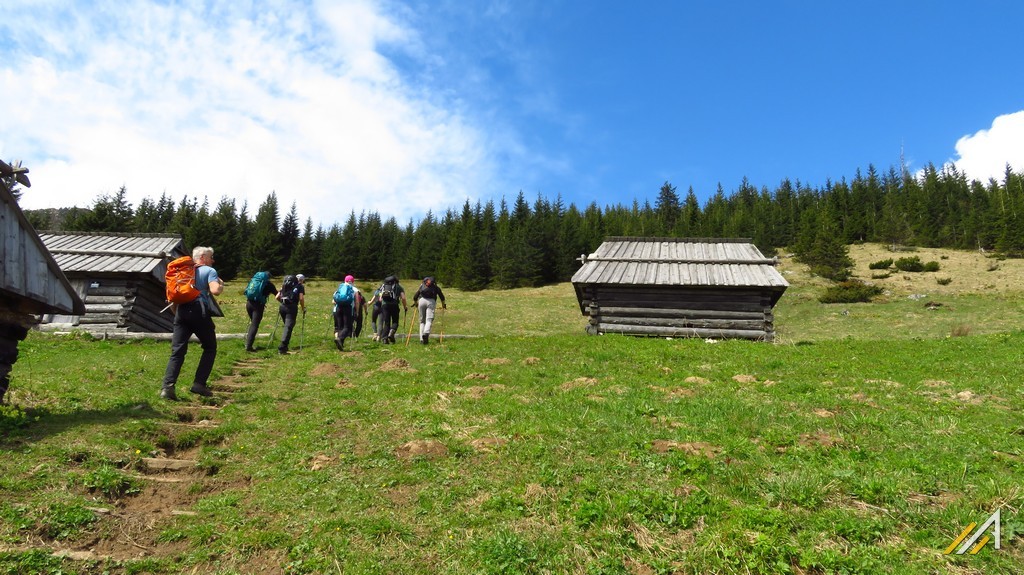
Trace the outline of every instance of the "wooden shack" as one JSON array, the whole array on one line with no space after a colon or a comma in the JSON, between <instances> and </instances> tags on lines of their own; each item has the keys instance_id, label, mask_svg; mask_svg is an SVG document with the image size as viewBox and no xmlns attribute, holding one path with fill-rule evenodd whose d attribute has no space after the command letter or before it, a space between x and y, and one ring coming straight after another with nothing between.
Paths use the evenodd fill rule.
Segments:
<instances>
[{"instance_id":1,"label":"wooden shack","mask_svg":"<svg viewBox=\"0 0 1024 575\"><path fill-rule=\"evenodd\" d=\"M14 181L28 187L27 171L18 165L12 166L0 160L0 259L3 263L0 281L0 403L4 402L11 370L18 357L18 343L25 339L30 328L39 323L38 315L52 313L80 314L85 312L84 304L47 250L34 229L25 217L11 190Z\"/></svg>"},{"instance_id":2,"label":"wooden shack","mask_svg":"<svg viewBox=\"0 0 1024 575\"><path fill-rule=\"evenodd\" d=\"M773 308L789 284L775 268L775 260L767 258L747 239L608 237L592 255L582 257L583 265L571 278L582 314L589 317L588 334L616 333L643 336L722 338L739 338L771 341L774 337Z\"/></svg>"},{"instance_id":3,"label":"wooden shack","mask_svg":"<svg viewBox=\"0 0 1024 575\"><path fill-rule=\"evenodd\" d=\"M40 238L85 304L85 313L73 315L48 315L42 319L48 330L78 329L97 334L113 334L135 332L172 332L174 315L165 311L166 301L164 276L167 262L186 254L181 237L175 234L148 234L61 232L43 232Z\"/></svg>"}]
</instances>

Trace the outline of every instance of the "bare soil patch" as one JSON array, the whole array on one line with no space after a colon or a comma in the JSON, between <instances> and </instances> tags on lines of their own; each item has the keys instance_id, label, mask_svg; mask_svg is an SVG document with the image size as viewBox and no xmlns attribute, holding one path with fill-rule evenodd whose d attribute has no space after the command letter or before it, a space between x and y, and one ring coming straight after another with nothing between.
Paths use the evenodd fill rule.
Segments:
<instances>
[{"instance_id":1,"label":"bare soil patch","mask_svg":"<svg viewBox=\"0 0 1024 575\"><path fill-rule=\"evenodd\" d=\"M798 444L805 447L816 447L829 448L845 444L842 438L833 436L823 431L819 431L813 434L801 434L798 438Z\"/></svg>"},{"instance_id":2,"label":"bare soil patch","mask_svg":"<svg viewBox=\"0 0 1024 575\"><path fill-rule=\"evenodd\" d=\"M502 438L492 437L485 437L472 440L470 444L477 452L492 452L508 443L507 440Z\"/></svg>"},{"instance_id":3,"label":"bare soil patch","mask_svg":"<svg viewBox=\"0 0 1024 575\"><path fill-rule=\"evenodd\" d=\"M334 458L323 454L318 454L311 459L310 470L315 471L321 470L333 464L335 460Z\"/></svg>"},{"instance_id":4,"label":"bare soil patch","mask_svg":"<svg viewBox=\"0 0 1024 575\"><path fill-rule=\"evenodd\" d=\"M692 455L703 456L709 458L714 458L717 454L721 452L721 448L704 442L681 442L665 440L654 440L652 443L652 449L655 453L659 453L663 454L672 451L680 451L688 455Z\"/></svg>"},{"instance_id":5,"label":"bare soil patch","mask_svg":"<svg viewBox=\"0 0 1024 575\"><path fill-rule=\"evenodd\" d=\"M578 388L589 387L595 386L598 382L597 378L587 377L578 377L572 381L563 383L560 387L563 391L567 391Z\"/></svg>"},{"instance_id":6,"label":"bare soil patch","mask_svg":"<svg viewBox=\"0 0 1024 575\"><path fill-rule=\"evenodd\" d=\"M686 378L685 377L684 382L687 383L706 385L711 384L711 381L706 378L697 376L690 376Z\"/></svg>"},{"instance_id":7,"label":"bare soil patch","mask_svg":"<svg viewBox=\"0 0 1024 575\"><path fill-rule=\"evenodd\" d=\"M486 386L473 386L465 388L462 390L465 395L473 399L480 399L489 392L501 390L506 387L498 383Z\"/></svg>"},{"instance_id":8,"label":"bare soil patch","mask_svg":"<svg viewBox=\"0 0 1024 575\"><path fill-rule=\"evenodd\" d=\"M331 363L321 363L314 367L308 374L313 377L332 376L342 373L343 369L341 366Z\"/></svg>"},{"instance_id":9,"label":"bare soil patch","mask_svg":"<svg viewBox=\"0 0 1024 575\"><path fill-rule=\"evenodd\" d=\"M400 459L407 459L415 457L438 458L447 456L449 452L445 445L435 440L414 440L397 447L394 454Z\"/></svg>"},{"instance_id":10,"label":"bare soil patch","mask_svg":"<svg viewBox=\"0 0 1024 575\"><path fill-rule=\"evenodd\" d=\"M758 382L756 376L746 374L737 374L732 377L733 380L739 383L749 384Z\"/></svg>"},{"instance_id":11,"label":"bare soil patch","mask_svg":"<svg viewBox=\"0 0 1024 575\"><path fill-rule=\"evenodd\" d=\"M510 359L504 358L486 358L481 361L487 365L506 365L511 363Z\"/></svg>"},{"instance_id":12,"label":"bare soil patch","mask_svg":"<svg viewBox=\"0 0 1024 575\"><path fill-rule=\"evenodd\" d=\"M379 367L379 371L414 371L408 361L403 358L395 358L385 362Z\"/></svg>"}]
</instances>

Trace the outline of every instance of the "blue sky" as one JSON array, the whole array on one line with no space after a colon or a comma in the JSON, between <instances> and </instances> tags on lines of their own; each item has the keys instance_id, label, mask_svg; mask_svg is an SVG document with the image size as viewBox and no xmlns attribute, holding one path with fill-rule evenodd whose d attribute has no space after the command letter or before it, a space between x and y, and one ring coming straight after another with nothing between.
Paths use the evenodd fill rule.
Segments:
<instances>
[{"instance_id":1,"label":"blue sky","mask_svg":"<svg viewBox=\"0 0 1024 575\"><path fill-rule=\"evenodd\" d=\"M721 185L728 194L744 179L773 190L785 177L819 187L874 164L883 173L903 159L911 170L953 162L972 179L1000 178L1007 163L1024 170L1024 65L1015 23L1024 21L1024 3L1013 1L638 1L393 1L74 2L7 0L0 34L0 158L24 161L33 183L21 202L27 208L91 205L95 198L126 186L133 206L144 197L229 197L248 202L251 216L270 191L276 192L283 212L295 202L300 216L325 225L343 221L350 211L375 211L403 222L473 201L541 195L580 206L655 201L660 185L669 180L682 196L691 186L703 202Z\"/></svg>"}]
</instances>

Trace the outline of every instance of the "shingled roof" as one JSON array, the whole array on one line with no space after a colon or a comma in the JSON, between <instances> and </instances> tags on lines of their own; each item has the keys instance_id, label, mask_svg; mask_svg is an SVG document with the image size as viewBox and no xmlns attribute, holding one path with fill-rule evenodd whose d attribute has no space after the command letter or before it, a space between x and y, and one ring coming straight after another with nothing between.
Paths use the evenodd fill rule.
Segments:
<instances>
[{"instance_id":1,"label":"shingled roof","mask_svg":"<svg viewBox=\"0 0 1024 575\"><path fill-rule=\"evenodd\" d=\"M583 258L583 266L572 276L573 284L619 284L657 286L681 285L719 287L760 287L779 288L779 295L790 285L775 268L775 260L765 256L747 239L668 238L609 237L594 253Z\"/></svg>"},{"instance_id":2,"label":"shingled roof","mask_svg":"<svg viewBox=\"0 0 1024 575\"><path fill-rule=\"evenodd\" d=\"M158 271L162 279L163 265L166 261L185 254L181 237L175 234L141 234L88 232L44 232L39 236L64 273L84 272L99 273L154 273Z\"/></svg>"}]
</instances>

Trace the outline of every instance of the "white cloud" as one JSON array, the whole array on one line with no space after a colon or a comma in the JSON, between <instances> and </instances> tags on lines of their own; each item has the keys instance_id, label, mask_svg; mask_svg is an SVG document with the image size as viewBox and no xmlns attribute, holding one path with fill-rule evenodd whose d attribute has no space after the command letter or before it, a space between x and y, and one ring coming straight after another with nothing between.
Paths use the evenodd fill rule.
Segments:
<instances>
[{"instance_id":1,"label":"white cloud","mask_svg":"<svg viewBox=\"0 0 1024 575\"><path fill-rule=\"evenodd\" d=\"M963 136L956 143L957 158L951 160L968 178L986 183L992 178L999 182L1003 182L1007 163L1016 172L1024 171L1024 110L995 118L990 129L980 130L972 135Z\"/></svg>"},{"instance_id":2,"label":"white cloud","mask_svg":"<svg viewBox=\"0 0 1024 575\"><path fill-rule=\"evenodd\" d=\"M144 197L207 197L213 206L224 196L248 202L250 216L271 191L276 191L282 214L296 201L300 216L326 225L343 222L350 211L373 211L405 221L476 196L495 173L486 138L463 111L427 86L411 86L384 54L386 49L414 59L427 57L416 32L372 0L317 3L270 1L203 7L201 3L98 3L68 11L31 2L6 11L0 37L12 40L0 53L0 158L24 160L34 185L22 197L23 208L90 206L99 193L112 193L124 184L134 206ZM33 22L16 30L11 22Z\"/></svg>"}]
</instances>

